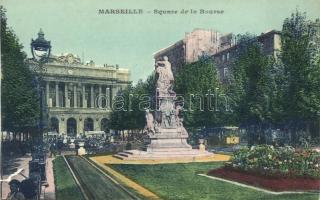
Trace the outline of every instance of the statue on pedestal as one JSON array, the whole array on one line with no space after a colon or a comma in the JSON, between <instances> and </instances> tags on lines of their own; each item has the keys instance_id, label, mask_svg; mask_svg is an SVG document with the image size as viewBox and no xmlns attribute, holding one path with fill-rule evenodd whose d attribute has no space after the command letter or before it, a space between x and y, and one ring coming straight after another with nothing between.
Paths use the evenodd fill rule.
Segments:
<instances>
[{"instance_id":1,"label":"statue on pedestal","mask_svg":"<svg viewBox=\"0 0 320 200\"><path fill-rule=\"evenodd\" d=\"M202 149L202 151L192 149L192 146L188 144L187 140L188 138L188 133L183 124L180 111L184 108L176 103L177 98L172 88L174 82L174 78L171 69L171 65L166 56L163 61L157 61L155 71L158 76L157 80L156 99L156 104L157 108L154 112L154 116L148 109L145 114L146 122L144 130L148 137L145 138L146 145L147 149L142 151L138 150L134 150L120 153L114 156L125 160L150 159L155 159L180 158L195 159L195 157L211 156L212 154Z\"/></svg>"}]
</instances>

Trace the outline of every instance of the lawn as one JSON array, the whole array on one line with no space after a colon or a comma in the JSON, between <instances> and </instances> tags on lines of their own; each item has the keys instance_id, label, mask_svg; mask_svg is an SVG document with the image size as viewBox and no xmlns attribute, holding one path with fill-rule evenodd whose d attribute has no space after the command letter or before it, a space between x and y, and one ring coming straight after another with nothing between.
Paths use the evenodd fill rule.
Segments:
<instances>
[{"instance_id":1,"label":"lawn","mask_svg":"<svg viewBox=\"0 0 320 200\"><path fill-rule=\"evenodd\" d=\"M77 185L72 176L63 158L63 157L60 156L53 161L53 165L55 181L56 193L56 199L59 200L64 200L69 199L69 200L73 199L78 200L82 200L84 199L81 194L80 190Z\"/></svg>"},{"instance_id":2,"label":"lawn","mask_svg":"<svg viewBox=\"0 0 320 200\"><path fill-rule=\"evenodd\" d=\"M222 166L222 163L213 162L215 163L200 163L178 164L139 165L128 165L124 164L110 165L109 166L125 175L153 192L163 199L172 200L193 200L206 199L211 200L226 199L230 200L232 199L253 200L261 199L286 200L318 200L318 194L291 194L277 195L269 194L223 182L196 175L202 173L207 173L208 170Z\"/></svg>"}]
</instances>

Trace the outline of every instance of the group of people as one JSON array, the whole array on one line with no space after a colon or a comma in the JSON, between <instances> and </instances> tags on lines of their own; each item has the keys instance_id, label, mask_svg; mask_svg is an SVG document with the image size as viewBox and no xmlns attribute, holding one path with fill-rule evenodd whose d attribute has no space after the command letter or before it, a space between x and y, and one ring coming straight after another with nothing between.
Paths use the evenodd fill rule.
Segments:
<instances>
[{"instance_id":1,"label":"group of people","mask_svg":"<svg viewBox=\"0 0 320 200\"><path fill-rule=\"evenodd\" d=\"M7 196L6 200L34 200L38 199L37 187L33 179L31 178L27 178L29 179L26 179L21 182L19 180L15 179L14 179L9 182L10 190L10 191Z\"/></svg>"}]
</instances>

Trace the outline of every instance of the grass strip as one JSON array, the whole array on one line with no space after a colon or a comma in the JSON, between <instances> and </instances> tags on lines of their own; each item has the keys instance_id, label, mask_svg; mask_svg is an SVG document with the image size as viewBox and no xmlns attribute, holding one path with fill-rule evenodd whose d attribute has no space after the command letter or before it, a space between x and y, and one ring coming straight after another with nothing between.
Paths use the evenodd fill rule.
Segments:
<instances>
[{"instance_id":1,"label":"grass strip","mask_svg":"<svg viewBox=\"0 0 320 200\"><path fill-rule=\"evenodd\" d=\"M93 158L90 158L99 168L103 170L117 180L123 184L127 186L127 188L131 188L131 191L134 191L135 194L138 194L139 197L143 199L157 200L161 199L159 197L145 188L131 180L125 176L106 165L102 164L98 162Z\"/></svg>"},{"instance_id":2,"label":"grass strip","mask_svg":"<svg viewBox=\"0 0 320 200\"><path fill-rule=\"evenodd\" d=\"M102 200L128 200L133 198L131 197L109 179L102 174L85 160L78 156L68 156L67 158L70 165L76 175L89 198L89 199Z\"/></svg>"},{"instance_id":3,"label":"grass strip","mask_svg":"<svg viewBox=\"0 0 320 200\"><path fill-rule=\"evenodd\" d=\"M53 166L55 181L56 199L59 200L67 200L65 199L72 200L84 200L79 188L76 183L71 174L62 156L60 156L53 160Z\"/></svg>"}]
</instances>

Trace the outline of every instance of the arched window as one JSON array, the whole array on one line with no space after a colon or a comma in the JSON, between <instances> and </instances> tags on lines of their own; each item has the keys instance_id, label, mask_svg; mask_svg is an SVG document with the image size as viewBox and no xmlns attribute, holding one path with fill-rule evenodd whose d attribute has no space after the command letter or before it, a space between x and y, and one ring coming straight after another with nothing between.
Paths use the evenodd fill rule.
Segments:
<instances>
[{"instance_id":1,"label":"arched window","mask_svg":"<svg viewBox=\"0 0 320 200\"><path fill-rule=\"evenodd\" d=\"M84 122L84 130L87 131L93 131L94 129L94 123L92 118L86 118Z\"/></svg>"},{"instance_id":2,"label":"arched window","mask_svg":"<svg viewBox=\"0 0 320 200\"><path fill-rule=\"evenodd\" d=\"M76 136L77 132L77 123L75 119L73 118L69 118L67 121L67 135L70 136Z\"/></svg>"},{"instance_id":3,"label":"arched window","mask_svg":"<svg viewBox=\"0 0 320 200\"><path fill-rule=\"evenodd\" d=\"M52 117L50 120L50 124L49 128L50 126L50 131L53 132L58 133L59 131L59 121L56 117Z\"/></svg>"}]
</instances>

